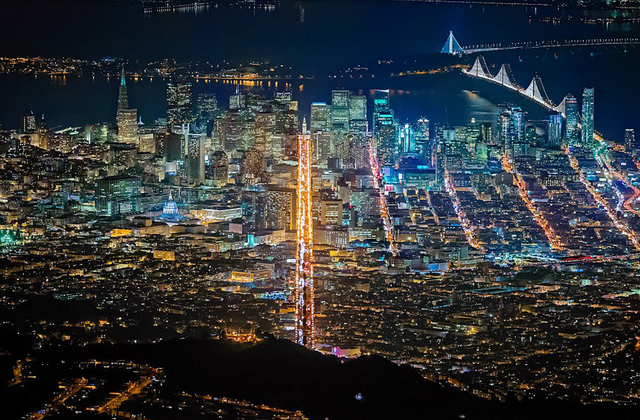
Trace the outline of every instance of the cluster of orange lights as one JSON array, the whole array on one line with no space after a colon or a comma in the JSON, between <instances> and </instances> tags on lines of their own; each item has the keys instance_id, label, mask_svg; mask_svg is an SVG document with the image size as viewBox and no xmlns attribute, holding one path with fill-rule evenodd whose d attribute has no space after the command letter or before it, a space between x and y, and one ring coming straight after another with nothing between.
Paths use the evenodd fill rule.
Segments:
<instances>
[{"instance_id":1,"label":"cluster of orange lights","mask_svg":"<svg viewBox=\"0 0 640 420\"><path fill-rule=\"evenodd\" d=\"M465 233L466 238L469 245L478 250L485 251L484 247L479 242L473 226L461 206L461 204L450 176L448 170L445 169L445 188L450 197L460 223Z\"/></svg>"},{"instance_id":2,"label":"cluster of orange lights","mask_svg":"<svg viewBox=\"0 0 640 420\"><path fill-rule=\"evenodd\" d=\"M376 151L376 145L375 140L372 136L369 143L369 159L373 177L374 187L379 191L378 198L380 212L384 227L386 240L390 245L390 250L394 256L397 256L398 249L394 239L393 224L392 224L384 192L381 189L381 185L380 180L382 177Z\"/></svg>"},{"instance_id":3,"label":"cluster of orange lights","mask_svg":"<svg viewBox=\"0 0 640 420\"><path fill-rule=\"evenodd\" d=\"M298 136L298 185L297 192L298 196L297 215L298 228L297 235L297 255L295 289L295 320L296 324L295 331L297 343L311 349L315 347L314 297L313 268L312 262L313 254L313 229L311 195L312 184L311 179L311 137L305 133Z\"/></svg>"},{"instance_id":4,"label":"cluster of orange lights","mask_svg":"<svg viewBox=\"0 0 640 420\"><path fill-rule=\"evenodd\" d=\"M514 176L513 183L518 188L520 196L527 208L534 217L537 223L543 231L549 242L552 249L557 250L564 248L564 246L560 238L551 227L547 219L535 205L532 200L526 187L526 183L520 174L515 169L509 158L505 154L502 159L503 169Z\"/></svg>"}]
</instances>

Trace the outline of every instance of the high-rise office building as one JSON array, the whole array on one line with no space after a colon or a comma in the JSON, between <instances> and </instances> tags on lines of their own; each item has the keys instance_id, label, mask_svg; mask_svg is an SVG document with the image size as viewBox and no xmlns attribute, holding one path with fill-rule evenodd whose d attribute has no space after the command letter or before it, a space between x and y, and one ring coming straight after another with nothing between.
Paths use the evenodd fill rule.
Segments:
<instances>
[{"instance_id":1,"label":"high-rise office building","mask_svg":"<svg viewBox=\"0 0 640 420\"><path fill-rule=\"evenodd\" d=\"M579 113L577 99L572 95L570 94L566 96L565 101L566 127L566 136L567 142L570 146L574 146L577 144L579 132L578 128L579 120Z\"/></svg>"},{"instance_id":2,"label":"high-rise office building","mask_svg":"<svg viewBox=\"0 0 640 420\"><path fill-rule=\"evenodd\" d=\"M624 136L624 142L625 148L627 152L637 156L640 149L635 137L635 130L630 128L625 129Z\"/></svg>"},{"instance_id":3,"label":"high-rise office building","mask_svg":"<svg viewBox=\"0 0 640 420\"><path fill-rule=\"evenodd\" d=\"M423 117L421 117L417 122L415 126L414 135L416 147L416 151L429 162L431 161L431 157L432 149L430 139L429 124L429 120Z\"/></svg>"},{"instance_id":4,"label":"high-rise office building","mask_svg":"<svg viewBox=\"0 0 640 420\"><path fill-rule=\"evenodd\" d=\"M220 141L225 151L226 152L231 155L237 150L245 150L248 146L244 141L247 125L244 116L237 110L231 110L225 113L219 124L219 131Z\"/></svg>"},{"instance_id":5,"label":"high-rise office building","mask_svg":"<svg viewBox=\"0 0 640 420\"><path fill-rule=\"evenodd\" d=\"M397 150L397 126L393 111L390 107L390 96L388 90L376 90L374 94L373 127L373 134L376 141L377 149L377 156L382 165L393 165L395 158L395 154Z\"/></svg>"},{"instance_id":6,"label":"high-rise office building","mask_svg":"<svg viewBox=\"0 0 640 420\"><path fill-rule=\"evenodd\" d=\"M385 112L377 112L376 124L374 127L374 135L377 146L377 158L383 166L393 165L395 161L395 156L398 150L397 143L397 124L394 117L393 111L391 110Z\"/></svg>"},{"instance_id":7,"label":"high-rise office building","mask_svg":"<svg viewBox=\"0 0 640 420\"><path fill-rule=\"evenodd\" d=\"M119 92L118 105L116 120L117 120L118 140L120 142L130 144L137 144L138 140L138 120L137 109L133 109L129 108L128 93L126 82L124 67L122 70Z\"/></svg>"},{"instance_id":8,"label":"high-rise office building","mask_svg":"<svg viewBox=\"0 0 640 420\"><path fill-rule=\"evenodd\" d=\"M36 118L34 114L33 109L29 114L25 115L22 116L22 133L28 134L35 133L37 129Z\"/></svg>"},{"instance_id":9,"label":"high-rise office building","mask_svg":"<svg viewBox=\"0 0 640 420\"><path fill-rule=\"evenodd\" d=\"M296 203L297 190L294 188L288 188L271 185L267 187L267 229L278 230L288 230L295 231L297 219L296 214L297 208Z\"/></svg>"},{"instance_id":10,"label":"high-rise office building","mask_svg":"<svg viewBox=\"0 0 640 420\"><path fill-rule=\"evenodd\" d=\"M351 131L356 132L365 132L367 128L367 100L366 96L362 95L352 95L349 99L349 126Z\"/></svg>"},{"instance_id":11,"label":"high-rise office building","mask_svg":"<svg viewBox=\"0 0 640 420\"><path fill-rule=\"evenodd\" d=\"M595 93L593 88L586 88L583 90L582 107L582 146L588 149L593 147L594 143L594 93Z\"/></svg>"},{"instance_id":12,"label":"high-rise office building","mask_svg":"<svg viewBox=\"0 0 640 420\"><path fill-rule=\"evenodd\" d=\"M44 113L43 113L40 121L37 128L35 139L38 141L34 144L33 142L32 144L43 149L49 149L51 137L49 129L47 127Z\"/></svg>"},{"instance_id":13,"label":"high-rise office building","mask_svg":"<svg viewBox=\"0 0 640 420\"><path fill-rule=\"evenodd\" d=\"M315 102L311 104L310 121L310 130L312 134L319 131L325 131L329 128L330 114L330 107L326 103L322 102Z\"/></svg>"},{"instance_id":14,"label":"high-rise office building","mask_svg":"<svg viewBox=\"0 0 640 420\"><path fill-rule=\"evenodd\" d=\"M440 189L444 188L445 180L445 172L447 164L447 156L445 152L444 147L439 147L435 154L435 159L436 163L435 168L435 179L436 187Z\"/></svg>"},{"instance_id":15,"label":"high-rise office building","mask_svg":"<svg viewBox=\"0 0 640 420\"><path fill-rule=\"evenodd\" d=\"M128 98L128 89L126 83L125 72L123 66L121 74L121 79L119 88L118 107L117 106L118 111L122 109L129 109Z\"/></svg>"},{"instance_id":16,"label":"high-rise office building","mask_svg":"<svg viewBox=\"0 0 640 420\"><path fill-rule=\"evenodd\" d=\"M415 152L415 143L413 127L407 123L405 125L400 127L399 132L399 137L398 141L399 147L399 151L402 153L411 153Z\"/></svg>"},{"instance_id":17,"label":"high-rise office building","mask_svg":"<svg viewBox=\"0 0 640 420\"><path fill-rule=\"evenodd\" d=\"M187 153L184 160L187 168L187 176L189 182L198 185L203 183L205 178L205 167L204 150L205 134L198 134L190 133L186 135Z\"/></svg>"},{"instance_id":18,"label":"high-rise office building","mask_svg":"<svg viewBox=\"0 0 640 420\"><path fill-rule=\"evenodd\" d=\"M272 155L271 154L272 139L275 133L276 125L276 114L272 112L259 112L255 114L255 148L266 156Z\"/></svg>"},{"instance_id":19,"label":"high-rise office building","mask_svg":"<svg viewBox=\"0 0 640 420\"><path fill-rule=\"evenodd\" d=\"M518 143L518 148L522 149L522 144L526 143L525 132L525 115L521 108L515 106L502 111L498 117L497 129L498 133L498 142L508 157L514 157L514 146Z\"/></svg>"},{"instance_id":20,"label":"high-rise office building","mask_svg":"<svg viewBox=\"0 0 640 420\"><path fill-rule=\"evenodd\" d=\"M241 198L242 210L243 216L249 225L252 231L261 231L266 228L267 214L267 196L266 189L261 185L254 185L243 190Z\"/></svg>"},{"instance_id":21,"label":"high-rise office building","mask_svg":"<svg viewBox=\"0 0 640 420\"><path fill-rule=\"evenodd\" d=\"M240 93L239 86L236 86L236 89L235 94L229 96L229 109L244 109L246 106L246 97L245 95Z\"/></svg>"},{"instance_id":22,"label":"high-rise office building","mask_svg":"<svg viewBox=\"0 0 640 420\"><path fill-rule=\"evenodd\" d=\"M511 120L509 136L512 142L516 143L521 143L525 141L525 114L520 107L511 107Z\"/></svg>"},{"instance_id":23,"label":"high-rise office building","mask_svg":"<svg viewBox=\"0 0 640 420\"><path fill-rule=\"evenodd\" d=\"M350 92L347 90L332 90L332 101L331 106L332 110L331 115L331 127L332 131L338 131L347 132L349 129L349 100Z\"/></svg>"},{"instance_id":24,"label":"high-rise office building","mask_svg":"<svg viewBox=\"0 0 640 420\"><path fill-rule=\"evenodd\" d=\"M193 120L192 111L192 83L179 82L177 83L169 83L167 87L167 118L169 124L177 124L188 123Z\"/></svg>"},{"instance_id":25,"label":"high-rise office building","mask_svg":"<svg viewBox=\"0 0 640 420\"><path fill-rule=\"evenodd\" d=\"M375 113L382 111L388 111L390 108L390 94L389 90L376 90L374 93L374 124L375 122Z\"/></svg>"},{"instance_id":26,"label":"high-rise office building","mask_svg":"<svg viewBox=\"0 0 640 420\"><path fill-rule=\"evenodd\" d=\"M138 144L138 118L137 109L122 109L118 115L118 141L123 143L132 144Z\"/></svg>"},{"instance_id":27,"label":"high-rise office building","mask_svg":"<svg viewBox=\"0 0 640 420\"><path fill-rule=\"evenodd\" d=\"M205 162L205 179L207 183L216 186L223 186L227 184L229 176L229 160L227 155L224 151L220 150L210 154L208 161Z\"/></svg>"},{"instance_id":28,"label":"high-rise office building","mask_svg":"<svg viewBox=\"0 0 640 420\"><path fill-rule=\"evenodd\" d=\"M184 136L176 133L159 133L156 139L156 154L164 158L166 162L174 162L182 159L184 146Z\"/></svg>"},{"instance_id":29,"label":"high-rise office building","mask_svg":"<svg viewBox=\"0 0 640 420\"><path fill-rule=\"evenodd\" d=\"M200 93L197 97L197 111L198 117L203 119L207 121L211 121L213 120L218 109L217 96L213 93Z\"/></svg>"},{"instance_id":30,"label":"high-rise office building","mask_svg":"<svg viewBox=\"0 0 640 420\"><path fill-rule=\"evenodd\" d=\"M557 113L551 113L548 118L547 131L547 142L548 146L553 147L560 147L562 140L562 135L563 119L561 114Z\"/></svg>"}]
</instances>

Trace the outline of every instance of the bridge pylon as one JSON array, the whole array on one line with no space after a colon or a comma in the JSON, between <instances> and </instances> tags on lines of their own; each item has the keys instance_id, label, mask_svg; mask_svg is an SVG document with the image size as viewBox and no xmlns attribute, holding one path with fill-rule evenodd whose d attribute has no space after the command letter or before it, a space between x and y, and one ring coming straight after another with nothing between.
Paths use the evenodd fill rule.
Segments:
<instances>
[{"instance_id":1,"label":"bridge pylon","mask_svg":"<svg viewBox=\"0 0 640 420\"><path fill-rule=\"evenodd\" d=\"M566 95L561 102L561 103L554 107L554 110L559 113L564 117L566 117Z\"/></svg>"},{"instance_id":2,"label":"bridge pylon","mask_svg":"<svg viewBox=\"0 0 640 420\"><path fill-rule=\"evenodd\" d=\"M482 56L478 56L470 70L466 70L465 72L470 75L481 78L490 79L494 77L489 70L488 66L484 57Z\"/></svg>"},{"instance_id":3,"label":"bridge pylon","mask_svg":"<svg viewBox=\"0 0 640 420\"><path fill-rule=\"evenodd\" d=\"M500 69L497 75L492 79L497 83L506 86L515 90L519 89L519 86L514 78L509 64L503 64Z\"/></svg>"},{"instance_id":4,"label":"bridge pylon","mask_svg":"<svg viewBox=\"0 0 640 420\"><path fill-rule=\"evenodd\" d=\"M453 31L451 31L441 51L442 55L443 54L457 55L460 56L467 53L461 46L458 42L453 34Z\"/></svg>"},{"instance_id":5,"label":"bridge pylon","mask_svg":"<svg viewBox=\"0 0 640 420\"><path fill-rule=\"evenodd\" d=\"M525 89L524 94L530 97L538 102L553 105L547 94L541 79L539 75L535 75L527 88Z\"/></svg>"}]
</instances>

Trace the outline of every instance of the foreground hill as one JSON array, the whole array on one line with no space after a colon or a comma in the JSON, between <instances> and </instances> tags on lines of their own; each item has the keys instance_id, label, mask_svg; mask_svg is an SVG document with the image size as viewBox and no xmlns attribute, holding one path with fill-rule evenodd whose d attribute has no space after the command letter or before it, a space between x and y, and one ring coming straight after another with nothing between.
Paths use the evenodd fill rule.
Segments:
<instances>
[{"instance_id":1,"label":"foreground hill","mask_svg":"<svg viewBox=\"0 0 640 420\"><path fill-rule=\"evenodd\" d=\"M223 341L184 339L151 344L129 345L99 345L82 348L69 348L46 352L37 356L53 369L62 360L68 361L93 359L108 360L129 360L165 368L165 381L163 388L168 393L184 392L234 398L290 409L301 410L308 416L315 419L515 419L568 419L633 418L637 408L602 405L587 406L557 401L491 402L461 391L436 384L422 378L417 371L409 367L399 366L381 357L369 356L343 362L334 357L325 356L284 340L268 339L255 345L237 344ZM2 399L16 398L5 392Z\"/></svg>"}]
</instances>

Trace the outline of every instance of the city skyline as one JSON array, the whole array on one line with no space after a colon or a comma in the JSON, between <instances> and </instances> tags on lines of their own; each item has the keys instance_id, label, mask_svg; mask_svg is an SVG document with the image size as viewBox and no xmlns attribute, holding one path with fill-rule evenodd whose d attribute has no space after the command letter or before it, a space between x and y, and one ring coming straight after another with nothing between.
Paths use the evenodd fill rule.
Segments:
<instances>
[{"instance_id":1,"label":"city skyline","mask_svg":"<svg viewBox=\"0 0 640 420\"><path fill-rule=\"evenodd\" d=\"M0 34L15 29L15 18L35 25L33 31L0 48L0 397L7 419L103 418L142 419L503 419L626 418L638 411L640 382L640 141L636 135L640 86L628 71L640 57L640 9L631 4L486 3L255 1L101 1L94 5L30 1L31 8L18 3L0 7L10 20ZM59 29L41 47L34 42L49 28ZM63 22L77 21L73 38Z\"/></svg>"}]
</instances>

